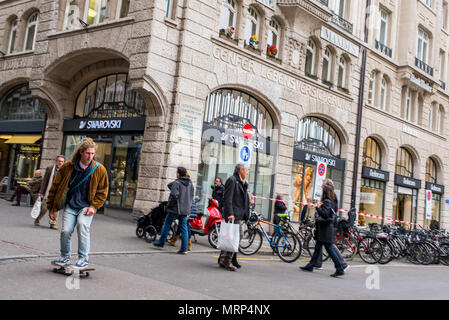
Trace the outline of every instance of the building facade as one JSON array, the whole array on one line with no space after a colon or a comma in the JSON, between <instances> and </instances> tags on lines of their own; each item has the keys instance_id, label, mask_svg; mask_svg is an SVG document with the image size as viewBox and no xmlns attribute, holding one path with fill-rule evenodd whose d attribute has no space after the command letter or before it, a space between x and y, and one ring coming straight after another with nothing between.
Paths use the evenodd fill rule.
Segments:
<instances>
[{"instance_id":1,"label":"building facade","mask_svg":"<svg viewBox=\"0 0 449 320\"><path fill-rule=\"evenodd\" d=\"M299 220L305 202L319 198L320 177L329 177L334 180L340 207L348 209L354 193L357 209L363 212L423 224L437 219L446 229L449 225L449 214L444 191L448 177L444 169L448 159L446 112L449 97L446 89L448 48L447 4L441 0L426 1L284 0L121 0L113 1L91 0L2 0L0 4L0 103L2 110L0 123L1 175L8 178L8 188L29 178L36 167L46 167L60 153L69 155L83 136L92 136L98 143L97 158L108 168L111 188L105 210L107 214L126 212L144 213L168 196L167 182L175 178L177 165L188 167L203 209L216 175L226 180L238 160L250 164L250 188L256 196L257 209L270 219L274 198L278 193L289 199L293 222ZM360 145L358 166L354 167L357 141ZM34 150L34 160L19 160ZM359 111L362 116L360 136L357 131ZM426 201L426 190L430 190L431 200ZM365 43L365 25L370 32ZM361 223L373 222L362 218Z\"/></svg>"}]
</instances>

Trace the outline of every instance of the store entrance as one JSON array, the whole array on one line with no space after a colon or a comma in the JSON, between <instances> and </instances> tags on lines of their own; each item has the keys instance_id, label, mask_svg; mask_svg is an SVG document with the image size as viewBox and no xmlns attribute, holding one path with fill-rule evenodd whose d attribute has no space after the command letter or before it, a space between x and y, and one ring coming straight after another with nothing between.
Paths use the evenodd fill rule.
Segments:
<instances>
[{"instance_id":1,"label":"store entrance","mask_svg":"<svg viewBox=\"0 0 449 320\"><path fill-rule=\"evenodd\" d=\"M394 219L407 222L415 222L416 204L417 190L405 188L399 186L395 186L395 194L393 212L394 210ZM404 223L405 224L401 224L405 229L410 229L412 225Z\"/></svg>"}]
</instances>

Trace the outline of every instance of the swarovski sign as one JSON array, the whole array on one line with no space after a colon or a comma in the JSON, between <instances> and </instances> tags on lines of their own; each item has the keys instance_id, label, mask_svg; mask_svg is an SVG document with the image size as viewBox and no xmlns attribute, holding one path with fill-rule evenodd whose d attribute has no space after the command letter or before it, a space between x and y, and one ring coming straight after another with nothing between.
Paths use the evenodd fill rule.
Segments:
<instances>
[{"instance_id":1,"label":"swarovski sign","mask_svg":"<svg viewBox=\"0 0 449 320\"><path fill-rule=\"evenodd\" d=\"M80 129L120 129L122 124L122 120L90 120L88 121L80 121L79 128Z\"/></svg>"}]
</instances>

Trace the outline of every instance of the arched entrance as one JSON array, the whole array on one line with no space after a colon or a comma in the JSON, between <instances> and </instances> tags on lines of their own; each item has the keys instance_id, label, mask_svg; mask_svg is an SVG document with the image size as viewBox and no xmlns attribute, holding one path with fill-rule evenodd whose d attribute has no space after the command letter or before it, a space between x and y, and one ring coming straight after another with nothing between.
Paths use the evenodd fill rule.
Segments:
<instances>
[{"instance_id":1,"label":"arched entrance","mask_svg":"<svg viewBox=\"0 0 449 320\"><path fill-rule=\"evenodd\" d=\"M22 83L12 88L2 97L0 97L0 169L1 191L5 192L13 188L18 184L26 184L33 177L35 172L38 168L40 161L42 141L42 135L46 117L46 113L43 105L41 101L32 97L27 83Z\"/></svg>"},{"instance_id":2,"label":"arched entrance","mask_svg":"<svg viewBox=\"0 0 449 320\"><path fill-rule=\"evenodd\" d=\"M109 173L109 195L106 203L107 207L123 209L132 209L136 195L139 165L144 137L146 110L146 105L142 96L131 88L127 73L115 73L105 75L90 82L81 89L75 101L73 119L64 121L64 127L63 154L69 157L81 140L87 136L93 138L97 145L96 159L102 163Z\"/></svg>"},{"instance_id":3,"label":"arched entrance","mask_svg":"<svg viewBox=\"0 0 449 320\"><path fill-rule=\"evenodd\" d=\"M249 188L254 195L269 198L273 197L277 143L272 142L274 125L273 117L267 106L254 96L238 89L224 88L213 92L207 97L206 108L204 113L202 134L201 153L196 190L201 199L198 207L202 210L206 210L207 204L207 199L212 193L211 187L216 177L220 177L224 182L233 174L235 165L239 162L247 163L250 169L248 178ZM271 201L256 201L256 210L262 214L266 219L271 219Z\"/></svg>"},{"instance_id":4,"label":"arched entrance","mask_svg":"<svg viewBox=\"0 0 449 320\"><path fill-rule=\"evenodd\" d=\"M293 159L291 193L294 203L294 211L292 220L297 222L311 214L312 210L303 211L305 205L309 202L319 201L321 197L321 185L324 178L329 178L333 180L335 187L335 192L340 205L342 202L345 161L341 159L342 145L342 140L336 129L328 122L318 117L310 116L298 121L296 128Z\"/></svg>"}]
</instances>

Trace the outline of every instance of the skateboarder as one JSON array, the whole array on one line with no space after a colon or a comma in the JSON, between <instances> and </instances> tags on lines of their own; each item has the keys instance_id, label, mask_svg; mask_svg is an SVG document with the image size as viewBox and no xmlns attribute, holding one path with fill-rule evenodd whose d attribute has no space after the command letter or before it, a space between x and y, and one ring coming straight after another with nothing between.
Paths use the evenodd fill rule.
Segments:
<instances>
[{"instance_id":1,"label":"skateboarder","mask_svg":"<svg viewBox=\"0 0 449 320\"><path fill-rule=\"evenodd\" d=\"M89 263L88 258L90 246L90 227L93 217L97 210L102 207L107 197L108 191L108 179L107 172L103 165L94 160L96 145L94 141L90 138L84 138L72 155L70 160L64 163L58 171L48 195L47 202L47 206L50 213L50 219L54 220L56 217L56 212L63 209L63 220L60 238L60 252L61 256L56 260L52 262L52 264L64 267L68 265L70 261L71 247L71 237L76 225L78 232L78 261L74 266L75 269L83 269L87 268Z\"/></svg>"}]
</instances>

